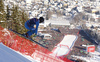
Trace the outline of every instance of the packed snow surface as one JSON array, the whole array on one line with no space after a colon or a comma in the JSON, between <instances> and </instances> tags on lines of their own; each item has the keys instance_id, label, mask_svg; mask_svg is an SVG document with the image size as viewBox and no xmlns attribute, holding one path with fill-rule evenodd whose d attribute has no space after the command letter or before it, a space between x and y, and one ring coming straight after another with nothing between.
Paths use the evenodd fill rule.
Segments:
<instances>
[{"instance_id":1,"label":"packed snow surface","mask_svg":"<svg viewBox=\"0 0 100 62\"><path fill-rule=\"evenodd\" d=\"M62 41L54 48L53 53L54 54L56 54L58 56L62 56L68 54L70 50L74 44L77 39L77 36L73 35L65 35Z\"/></svg>"}]
</instances>

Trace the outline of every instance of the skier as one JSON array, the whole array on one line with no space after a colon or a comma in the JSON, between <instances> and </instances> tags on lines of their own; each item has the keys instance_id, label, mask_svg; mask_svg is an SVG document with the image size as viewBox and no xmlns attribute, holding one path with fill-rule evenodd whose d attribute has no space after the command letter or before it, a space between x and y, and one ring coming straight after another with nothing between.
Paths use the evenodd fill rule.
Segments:
<instances>
[{"instance_id":1,"label":"skier","mask_svg":"<svg viewBox=\"0 0 100 62\"><path fill-rule=\"evenodd\" d=\"M39 24L40 23L44 22L44 18L42 17L38 18L40 19L34 18L30 19L25 22L25 28L29 30L25 35L26 37L30 38L30 37L32 34L37 35L38 28ZM36 25L36 28L33 26Z\"/></svg>"}]
</instances>

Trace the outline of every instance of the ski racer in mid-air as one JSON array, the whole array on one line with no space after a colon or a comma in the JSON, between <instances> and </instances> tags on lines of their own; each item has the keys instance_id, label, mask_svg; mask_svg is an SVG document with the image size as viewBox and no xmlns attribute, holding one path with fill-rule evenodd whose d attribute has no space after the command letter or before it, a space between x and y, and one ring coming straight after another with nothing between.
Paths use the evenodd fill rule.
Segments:
<instances>
[{"instance_id":1,"label":"ski racer in mid-air","mask_svg":"<svg viewBox=\"0 0 100 62\"><path fill-rule=\"evenodd\" d=\"M30 37L32 34L37 35L39 23L40 23L44 22L44 18L42 17L38 18L40 19L34 18L30 19L25 22L25 28L29 30L25 35L26 37L30 38ZM36 28L33 26L36 25Z\"/></svg>"}]
</instances>

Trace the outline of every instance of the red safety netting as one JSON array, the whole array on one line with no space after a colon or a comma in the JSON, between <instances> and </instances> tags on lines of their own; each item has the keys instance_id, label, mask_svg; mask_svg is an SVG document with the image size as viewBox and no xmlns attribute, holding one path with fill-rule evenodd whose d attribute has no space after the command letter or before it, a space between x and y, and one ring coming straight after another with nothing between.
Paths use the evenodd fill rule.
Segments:
<instances>
[{"instance_id":1,"label":"red safety netting","mask_svg":"<svg viewBox=\"0 0 100 62\"><path fill-rule=\"evenodd\" d=\"M1 33L0 38L0 42L1 42L5 45L13 49L22 53L23 54L31 56L33 59L38 60L42 62L64 62L62 60L55 57L52 57L47 54L51 52L46 49L31 41L27 39L23 38L8 30L1 27L0 28L0 35ZM69 61L68 61L66 62L71 62Z\"/></svg>"},{"instance_id":2,"label":"red safety netting","mask_svg":"<svg viewBox=\"0 0 100 62\"><path fill-rule=\"evenodd\" d=\"M43 62L65 62L57 58L55 58L51 56L46 54L39 51L35 50L35 52L30 56L36 60Z\"/></svg>"}]
</instances>

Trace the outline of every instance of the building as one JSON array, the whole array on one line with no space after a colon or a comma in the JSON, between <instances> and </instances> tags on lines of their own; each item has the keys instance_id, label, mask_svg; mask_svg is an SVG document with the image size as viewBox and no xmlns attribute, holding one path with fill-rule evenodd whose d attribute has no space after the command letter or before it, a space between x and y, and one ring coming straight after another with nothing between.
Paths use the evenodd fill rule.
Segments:
<instances>
[{"instance_id":1,"label":"building","mask_svg":"<svg viewBox=\"0 0 100 62\"><path fill-rule=\"evenodd\" d=\"M32 2L32 0L26 0L26 3L31 4Z\"/></svg>"},{"instance_id":2,"label":"building","mask_svg":"<svg viewBox=\"0 0 100 62\"><path fill-rule=\"evenodd\" d=\"M49 25L57 25L55 26L59 25L64 26L62 25L66 26L70 26L70 25L69 21L65 20L62 20L59 19L55 20L46 20L44 24L45 27Z\"/></svg>"}]
</instances>

